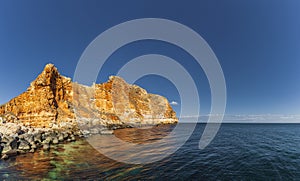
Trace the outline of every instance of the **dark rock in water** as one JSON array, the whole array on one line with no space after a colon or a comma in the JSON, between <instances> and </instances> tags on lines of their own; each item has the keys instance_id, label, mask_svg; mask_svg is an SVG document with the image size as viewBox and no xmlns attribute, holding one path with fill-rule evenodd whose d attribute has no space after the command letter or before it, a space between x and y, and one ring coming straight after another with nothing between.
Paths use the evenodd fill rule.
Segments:
<instances>
[{"instance_id":1,"label":"dark rock in water","mask_svg":"<svg viewBox=\"0 0 300 181\"><path fill-rule=\"evenodd\" d=\"M25 134L24 133L26 132L20 129L15 132L19 135Z\"/></svg>"},{"instance_id":2,"label":"dark rock in water","mask_svg":"<svg viewBox=\"0 0 300 181\"><path fill-rule=\"evenodd\" d=\"M19 141L18 140L20 139L16 138L12 140L9 144L12 149L17 149L19 145Z\"/></svg>"},{"instance_id":3,"label":"dark rock in water","mask_svg":"<svg viewBox=\"0 0 300 181\"><path fill-rule=\"evenodd\" d=\"M25 140L20 140L20 143L18 149L21 150L30 150L30 147L29 142L28 142Z\"/></svg>"}]
</instances>

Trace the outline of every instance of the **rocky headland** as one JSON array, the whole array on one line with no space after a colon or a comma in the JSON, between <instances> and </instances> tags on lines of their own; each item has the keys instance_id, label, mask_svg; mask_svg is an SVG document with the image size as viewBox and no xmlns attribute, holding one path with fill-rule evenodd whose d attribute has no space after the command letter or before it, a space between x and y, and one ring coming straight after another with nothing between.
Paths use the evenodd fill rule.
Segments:
<instances>
[{"instance_id":1,"label":"rocky headland","mask_svg":"<svg viewBox=\"0 0 300 181\"><path fill-rule=\"evenodd\" d=\"M22 153L33 152L37 149L41 148L45 150L49 150L51 144L55 144L74 141L80 137L88 136L92 134L113 134L114 129L129 127L138 127L163 124L173 124L178 122L176 115L166 98L158 95L147 93L147 91L139 86L127 84L122 78L115 76L110 76L108 82L89 86L82 85L71 81L71 79L61 75L53 64L47 64L41 74L33 81L25 92L9 101L8 103L0 106L0 150L2 159Z\"/></svg>"}]
</instances>

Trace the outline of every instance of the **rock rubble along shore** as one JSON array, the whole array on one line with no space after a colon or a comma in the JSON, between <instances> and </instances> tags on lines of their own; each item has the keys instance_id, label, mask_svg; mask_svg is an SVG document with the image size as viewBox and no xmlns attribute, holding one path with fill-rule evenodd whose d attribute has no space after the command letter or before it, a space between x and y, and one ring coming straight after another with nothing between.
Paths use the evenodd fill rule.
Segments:
<instances>
[{"instance_id":1,"label":"rock rubble along shore","mask_svg":"<svg viewBox=\"0 0 300 181\"><path fill-rule=\"evenodd\" d=\"M56 144L69 141L75 141L77 137L93 134L112 134L114 129L129 127L138 127L161 124L173 124L178 122L176 115L169 103L167 99L159 95L151 94L139 86L127 84L122 78L115 76L110 76L108 82L100 84L94 84L91 86L87 86L72 82L71 79L61 75L53 64L47 64L41 74L33 81L25 92L9 101L9 102L0 106L0 145L1 157L4 158L21 153L32 152L38 148L48 150L51 144Z\"/></svg>"}]
</instances>

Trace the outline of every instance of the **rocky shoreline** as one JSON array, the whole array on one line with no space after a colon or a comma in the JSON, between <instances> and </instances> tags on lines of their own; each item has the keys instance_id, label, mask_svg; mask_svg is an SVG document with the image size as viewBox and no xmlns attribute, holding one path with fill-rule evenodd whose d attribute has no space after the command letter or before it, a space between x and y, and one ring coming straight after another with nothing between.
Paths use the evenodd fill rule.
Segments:
<instances>
[{"instance_id":1,"label":"rocky shoreline","mask_svg":"<svg viewBox=\"0 0 300 181\"><path fill-rule=\"evenodd\" d=\"M147 127L156 126L164 124L175 124L173 123L149 124L138 124L108 125L94 125L86 126L80 125L80 130L77 126L61 128L35 128L26 126L21 123L16 123L6 122L4 118L0 117L0 159L5 160L11 157L26 153L33 153L37 150L41 149L49 152L51 145L62 144L75 141L79 139L86 138L92 135L109 135L114 134L114 130L119 129L128 128L132 128Z\"/></svg>"},{"instance_id":2,"label":"rocky shoreline","mask_svg":"<svg viewBox=\"0 0 300 181\"><path fill-rule=\"evenodd\" d=\"M7 159L10 157L25 153L32 153L39 149L42 149L46 151L50 150L50 145L61 144L69 142L75 141L80 138L87 137L94 134L103 134L101 135L109 134L113 134L113 130L100 126L85 130L80 130L77 128L55 129L45 128L38 128L26 127L26 126L14 123L8 123L2 122L0 125L0 155L1 159Z\"/></svg>"}]
</instances>

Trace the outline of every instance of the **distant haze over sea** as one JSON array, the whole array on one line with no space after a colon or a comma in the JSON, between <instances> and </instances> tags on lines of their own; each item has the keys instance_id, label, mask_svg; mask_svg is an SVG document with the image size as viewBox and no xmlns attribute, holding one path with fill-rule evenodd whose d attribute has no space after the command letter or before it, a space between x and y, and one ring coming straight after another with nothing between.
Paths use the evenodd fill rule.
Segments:
<instances>
[{"instance_id":1,"label":"distant haze over sea","mask_svg":"<svg viewBox=\"0 0 300 181\"><path fill-rule=\"evenodd\" d=\"M252 114L254 115L225 115L223 120L222 123L300 123L300 115L295 115L275 114L264 114L258 115ZM186 123L194 123L198 121L198 122L202 123L206 123L210 115L204 115L196 116L198 115L194 115L190 116L182 116L179 118L179 122ZM219 115L214 115L217 116Z\"/></svg>"}]
</instances>

